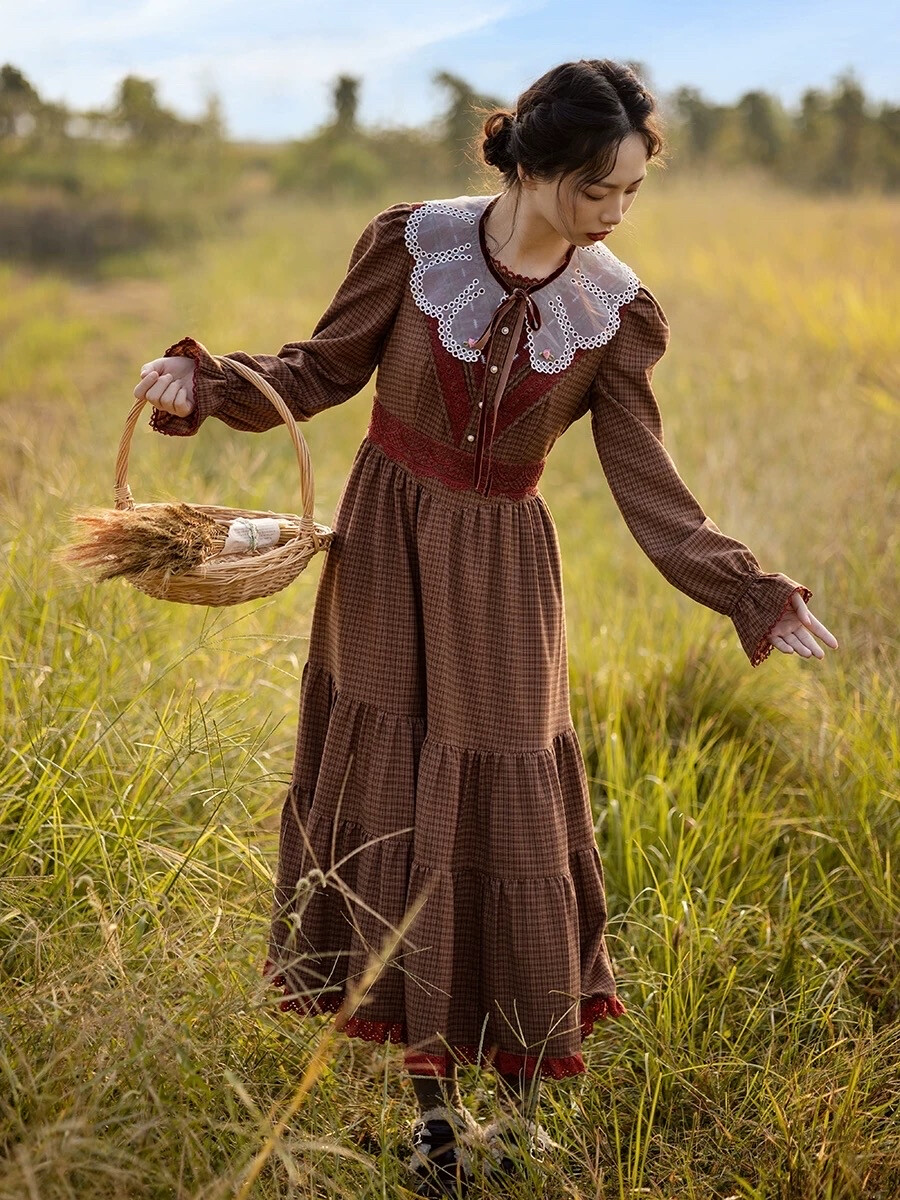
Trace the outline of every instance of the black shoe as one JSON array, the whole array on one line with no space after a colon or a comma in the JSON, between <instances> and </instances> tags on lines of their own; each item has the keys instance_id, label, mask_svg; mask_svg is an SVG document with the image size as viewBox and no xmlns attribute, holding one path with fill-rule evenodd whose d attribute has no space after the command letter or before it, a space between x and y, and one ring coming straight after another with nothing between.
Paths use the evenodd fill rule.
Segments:
<instances>
[{"instance_id":1,"label":"black shoe","mask_svg":"<svg viewBox=\"0 0 900 1200\"><path fill-rule=\"evenodd\" d=\"M522 1173L529 1164L541 1164L548 1150L559 1147L538 1123L519 1115L510 1115L493 1121L484 1127L483 1134L487 1149L490 1176L512 1176Z\"/></svg>"},{"instance_id":2,"label":"black shoe","mask_svg":"<svg viewBox=\"0 0 900 1200\"><path fill-rule=\"evenodd\" d=\"M467 1140L478 1133L477 1124L469 1113L439 1106L425 1113L413 1123L411 1144L413 1151L408 1166L413 1178L412 1190L424 1197L465 1197L472 1176L472 1161Z\"/></svg>"}]
</instances>

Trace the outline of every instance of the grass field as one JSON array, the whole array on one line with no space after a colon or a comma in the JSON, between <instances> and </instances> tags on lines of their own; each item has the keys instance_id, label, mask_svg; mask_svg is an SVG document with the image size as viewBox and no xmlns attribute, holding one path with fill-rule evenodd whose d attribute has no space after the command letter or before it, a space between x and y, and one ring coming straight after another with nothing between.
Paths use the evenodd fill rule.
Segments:
<instances>
[{"instance_id":1,"label":"grass field","mask_svg":"<svg viewBox=\"0 0 900 1200\"><path fill-rule=\"evenodd\" d=\"M750 545L765 571L782 570L813 589L811 607L841 642L822 662L778 654L752 671L729 621L672 590L639 551L611 500L585 420L570 428L552 452L541 486L557 522L565 570L572 708L588 767L611 916L610 947L628 1017L599 1027L585 1043L587 1074L546 1087L541 1120L559 1143L554 1172L484 1196L611 1198L891 1198L900 1194L900 902L898 891L898 355L897 202L873 196L821 201L747 179L653 180L610 245L663 302L673 341L654 378L670 450L686 481L719 527ZM352 242L374 210L421 192L328 211L271 199L250 212L237 240L199 242L188 255L146 254L92 284L0 266L0 457L2 752L0 763L0 1200L209 1198L236 1196L329 1026L278 1012L258 975L267 929L280 804L290 768L300 676L320 561L277 597L225 611L160 604L118 583L91 587L52 560L74 510L110 504L115 450L140 364L189 331L216 351L270 352L311 330L340 280ZM398 1072L401 1050L338 1038L327 1044L324 1069L247 1194L259 1197L397 1197L413 1094ZM142 425L134 438L130 478L137 499L178 498L290 510L298 504L289 439L276 431L246 437L211 421L196 439L157 438ZM318 519L328 522L368 418L371 390L303 426L316 469ZM483 1116L494 1106L492 1075L472 1069L464 1078L467 1100Z\"/></svg>"}]
</instances>

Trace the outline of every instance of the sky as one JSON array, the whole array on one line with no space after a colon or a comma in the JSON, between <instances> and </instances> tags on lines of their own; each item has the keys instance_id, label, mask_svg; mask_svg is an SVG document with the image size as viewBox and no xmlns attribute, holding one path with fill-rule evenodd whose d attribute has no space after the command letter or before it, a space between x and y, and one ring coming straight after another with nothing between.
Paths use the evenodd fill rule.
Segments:
<instances>
[{"instance_id":1,"label":"sky","mask_svg":"<svg viewBox=\"0 0 900 1200\"><path fill-rule=\"evenodd\" d=\"M21 69L43 97L80 109L109 107L120 78L129 73L156 80L159 101L185 117L199 116L210 90L220 95L229 136L249 140L278 140L308 135L330 116L332 82L341 72L361 78L359 119L366 125L421 125L441 112L446 98L432 80L443 69L466 79L476 90L510 104L532 81L557 63L580 58L609 58L646 64L648 85L662 96L680 85L694 85L712 101L731 103L747 90L762 88L792 106L807 87L829 88L840 74L850 69L874 101L900 101L900 17L892 0L633 0L615 5L591 0L331 0L41 0L0 0L0 59Z\"/></svg>"}]
</instances>

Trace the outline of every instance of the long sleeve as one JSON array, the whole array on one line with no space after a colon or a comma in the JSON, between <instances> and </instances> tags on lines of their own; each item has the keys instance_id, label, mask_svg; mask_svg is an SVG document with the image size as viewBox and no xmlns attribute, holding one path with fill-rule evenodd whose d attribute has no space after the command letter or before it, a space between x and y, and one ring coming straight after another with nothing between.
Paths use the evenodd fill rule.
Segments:
<instances>
[{"instance_id":1,"label":"long sleeve","mask_svg":"<svg viewBox=\"0 0 900 1200\"><path fill-rule=\"evenodd\" d=\"M748 546L724 534L706 514L681 477L664 444L662 421L651 383L653 370L668 345L668 324L660 305L648 290L642 287L633 301L621 310L621 327L606 346L590 392L592 433L603 470L617 505L635 539L663 576L684 594L731 619L752 666L762 663L773 649L766 635L790 607L790 597L798 590L807 602L813 593L783 573L764 573Z\"/></svg>"},{"instance_id":2,"label":"long sleeve","mask_svg":"<svg viewBox=\"0 0 900 1200\"><path fill-rule=\"evenodd\" d=\"M239 350L226 356L252 367L272 384L298 421L307 420L320 411L346 401L364 387L374 371L397 312L413 264L403 237L411 205L399 202L376 215L364 229L352 251L347 274L308 340L287 343L274 355L252 355ZM201 342L187 335L165 349L164 355L182 355L194 358L193 384L194 408L185 418L154 408L149 424L160 433L182 436L193 435L211 414L237 430L259 432L277 425L282 420L272 405L256 387L237 372L218 362Z\"/></svg>"}]
</instances>

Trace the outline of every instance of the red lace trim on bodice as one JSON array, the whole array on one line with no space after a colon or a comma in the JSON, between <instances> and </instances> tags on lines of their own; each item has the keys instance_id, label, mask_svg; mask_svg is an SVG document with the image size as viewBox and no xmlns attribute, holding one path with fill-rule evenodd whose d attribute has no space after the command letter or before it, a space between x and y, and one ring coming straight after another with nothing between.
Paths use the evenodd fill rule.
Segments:
<instances>
[{"instance_id":1,"label":"red lace trim on bodice","mask_svg":"<svg viewBox=\"0 0 900 1200\"><path fill-rule=\"evenodd\" d=\"M413 474L429 476L456 490L472 491L473 455L436 439L404 423L386 409L375 397L367 436L391 458L409 469ZM520 499L537 493L537 485L543 471L544 461L516 464L493 460L490 492L514 499Z\"/></svg>"}]
</instances>

